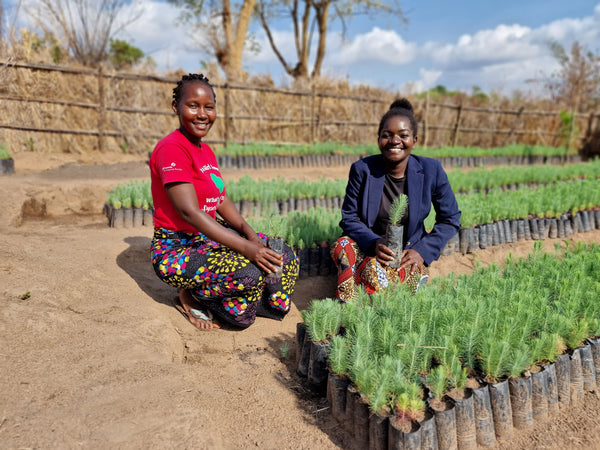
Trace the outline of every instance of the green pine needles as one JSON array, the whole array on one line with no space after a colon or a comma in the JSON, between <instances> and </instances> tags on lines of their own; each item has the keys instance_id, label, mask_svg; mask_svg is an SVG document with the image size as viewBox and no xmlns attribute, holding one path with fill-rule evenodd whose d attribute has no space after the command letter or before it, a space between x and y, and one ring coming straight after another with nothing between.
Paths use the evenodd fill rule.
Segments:
<instances>
[{"instance_id":1,"label":"green pine needles","mask_svg":"<svg viewBox=\"0 0 600 450\"><path fill-rule=\"evenodd\" d=\"M551 253L545 253L539 243L527 258L509 257L503 266L496 264L477 268L472 274L433 279L414 296L399 288L386 290L370 296L361 291L352 303L338 304L335 313L326 311L331 300L313 301L305 318L314 322L315 330L309 333L330 339L329 356L332 373L349 377L368 400L372 413L391 409L395 415L412 419L424 408L423 393L425 386L436 399L442 399L451 389L463 389L467 383L467 375L480 377L489 382L522 376L525 371L553 361L567 349L575 349L588 338L599 336L600 298L600 244L581 244L558 247ZM342 325L345 331L343 335L337 334ZM330 324L319 327L315 326L321 322Z\"/></svg>"},{"instance_id":2,"label":"green pine needles","mask_svg":"<svg viewBox=\"0 0 600 450\"><path fill-rule=\"evenodd\" d=\"M404 194L400 194L392 203L390 208L389 215L389 221L390 225L394 226L398 226L407 209L408 205L408 196Z\"/></svg>"}]
</instances>

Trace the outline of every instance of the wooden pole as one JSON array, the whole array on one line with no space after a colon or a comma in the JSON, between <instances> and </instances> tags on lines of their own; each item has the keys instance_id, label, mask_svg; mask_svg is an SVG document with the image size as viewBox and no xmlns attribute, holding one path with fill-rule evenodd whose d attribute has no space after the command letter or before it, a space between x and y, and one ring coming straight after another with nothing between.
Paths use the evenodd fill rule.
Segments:
<instances>
[{"instance_id":1,"label":"wooden pole","mask_svg":"<svg viewBox=\"0 0 600 450\"><path fill-rule=\"evenodd\" d=\"M230 113L229 109L230 103L230 91L228 83L225 83L224 88L225 92L224 113L225 120L224 131L224 147L227 148L230 139L229 135L230 119Z\"/></svg>"},{"instance_id":2,"label":"wooden pole","mask_svg":"<svg viewBox=\"0 0 600 450\"><path fill-rule=\"evenodd\" d=\"M310 107L310 143L316 142L315 141L315 89L314 85L311 86Z\"/></svg>"},{"instance_id":3,"label":"wooden pole","mask_svg":"<svg viewBox=\"0 0 600 450\"><path fill-rule=\"evenodd\" d=\"M99 107L98 114L98 121L97 125L98 129L98 150L102 153L105 149L105 140L104 135L106 116L106 109L105 90L103 69L103 65L101 62L99 65L97 78L98 82L98 103Z\"/></svg>"},{"instance_id":4,"label":"wooden pole","mask_svg":"<svg viewBox=\"0 0 600 450\"><path fill-rule=\"evenodd\" d=\"M423 140L422 147L427 149L428 145L429 134L428 129L428 124L429 102L430 98L429 89L426 93L425 104L423 118Z\"/></svg>"},{"instance_id":5,"label":"wooden pole","mask_svg":"<svg viewBox=\"0 0 600 450\"><path fill-rule=\"evenodd\" d=\"M502 144L501 147L506 146L516 129L519 124L521 123L520 119L522 114L524 110L524 106L521 106L518 111L516 116L513 122L512 126Z\"/></svg>"},{"instance_id":6,"label":"wooden pole","mask_svg":"<svg viewBox=\"0 0 600 450\"><path fill-rule=\"evenodd\" d=\"M455 122L453 138L452 147L456 147L456 146L458 139L460 128L460 123L462 114L463 106L463 102L461 98L461 102L459 106L457 111L456 122Z\"/></svg>"},{"instance_id":7,"label":"wooden pole","mask_svg":"<svg viewBox=\"0 0 600 450\"><path fill-rule=\"evenodd\" d=\"M565 154L564 163L568 163L570 156L569 154L574 134L575 120L576 119L575 114L576 114L574 109L572 109L571 112L571 121L569 130L569 134L566 147Z\"/></svg>"}]
</instances>

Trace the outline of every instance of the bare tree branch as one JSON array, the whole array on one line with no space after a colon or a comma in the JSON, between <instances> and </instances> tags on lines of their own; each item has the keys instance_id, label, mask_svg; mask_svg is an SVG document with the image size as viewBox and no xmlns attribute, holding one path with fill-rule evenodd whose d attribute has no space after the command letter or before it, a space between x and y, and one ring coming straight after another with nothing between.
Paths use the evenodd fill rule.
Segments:
<instances>
[{"instance_id":1,"label":"bare tree branch","mask_svg":"<svg viewBox=\"0 0 600 450\"><path fill-rule=\"evenodd\" d=\"M128 16L124 16L124 9L130 3L126 0L39 0L39 7L27 10L39 27L64 41L72 56L76 60L87 66L94 66L106 60L108 43L112 37L141 16L141 11L134 11Z\"/></svg>"},{"instance_id":2,"label":"bare tree branch","mask_svg":"<svg viewBox=\"0 0 600 450\"><path fill-rule=\"evenodd\" d=\"M339 20L345 34L346 26L346 21L359 14L367 14L371 16L384 13L389 17L397 18L406 24L406 20L396 0L389 1L373 0L258 0L257 8L260 21L272 49L287 73L297 79L304 78L309 78L309 63L314 32L316 26L317 40L317 46L313 68L310 72L310 78L319 76L326 53L326 43L328 30L332 23ZM283 57L281 50L273 39L271 27L274 18L280 19L286 16L291 20L294 31L294 41L296 46L297 62L293 68L291 63ZM299 13L301 1L304 7L301 19Z\"/></svg>"}]
</instances>

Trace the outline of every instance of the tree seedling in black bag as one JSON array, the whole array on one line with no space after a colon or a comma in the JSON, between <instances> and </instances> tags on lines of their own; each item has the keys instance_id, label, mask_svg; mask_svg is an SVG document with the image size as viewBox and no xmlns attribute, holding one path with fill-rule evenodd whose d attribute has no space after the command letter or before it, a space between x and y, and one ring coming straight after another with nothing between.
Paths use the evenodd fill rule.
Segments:
<instances>
[{"instance_id":1,"label":"tree seedling in black bag","mask_svg":"<svg viewBox=\"0 0 600 450\"><path fill-rule=\"evenodd\" d=\"M394 260L390 262L389 266L392 268L398 268L400 264L403 247L403 242L404 226L399 224L408 207L408 196L404 194L400 194L392 203L389 214L389 223L386 232L386 244L395 254Z\"/></svg>"}]
</instances>

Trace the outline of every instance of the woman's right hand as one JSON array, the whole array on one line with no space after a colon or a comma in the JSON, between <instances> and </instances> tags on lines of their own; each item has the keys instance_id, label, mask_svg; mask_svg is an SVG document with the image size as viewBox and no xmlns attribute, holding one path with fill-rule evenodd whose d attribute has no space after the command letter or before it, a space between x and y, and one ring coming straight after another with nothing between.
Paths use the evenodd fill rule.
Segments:
<instances>
[{"instance_id":1,"label":"woman's right hand","mask_svg":"<svg viewBox=\"0 0 600 450\"><path fill-rule=\"evenodd\" d=\"M275 273L278 267L283 266L283 257L277 253L258 242L248 240L247 243L246 248L243 253L247 258L256 264L259 268L267 273Z\"/></svg>"},{"instance_id":2,"label":"woman's right hand","mask_svg":"<svg viewBox=\"0 0 600 450\"><path fill-rule=\"evenodd\" d=\"M376 259L380 264L384 266L388 266L390 262L394 260L394 252L390 248L385 245L386 240L383 238L381 238L376 241L375 248L375 253Z\"/></svg>"}]
</instances>

